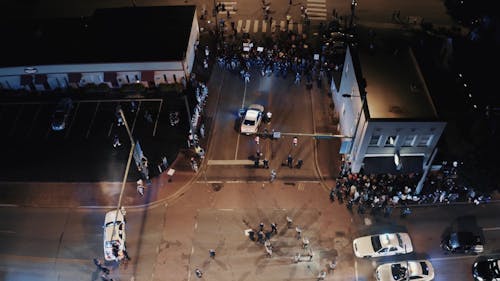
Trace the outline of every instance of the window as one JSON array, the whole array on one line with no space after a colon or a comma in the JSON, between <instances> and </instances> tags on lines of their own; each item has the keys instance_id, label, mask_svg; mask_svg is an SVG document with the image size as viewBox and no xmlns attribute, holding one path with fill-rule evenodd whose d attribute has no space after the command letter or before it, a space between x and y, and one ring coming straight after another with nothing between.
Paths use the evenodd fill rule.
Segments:
<instances>
[{"instance_id":1,"label":"window","mask_svg":"<svg viewBox=\"0 0 500 281\"><path fill-rule=\"evenodd\" d=\"M418 146L422 147L429 146L430 143L432 139L432 135L422 135L419 140L418 142Z\"/></svg>"},{"instance_id":2,"label":"window","mask_svg":"<svg viewBox=\"0 0 500 281\"><path fill-rule=\"evenodd\" d=\"M414 142L416 138L416 135L410 135L406 136L404 141L402 145L404 147L410 147L414 145Z\"/></svg>"},{"instance_id":3,"label":"window","mask_svg":"<svg viewBox=\"0 0 500 281\"><path fill-rule=\"evenodd\" d=\"M397 136L388 136L386 140L385 146L387 147L391 147L395 146L396 142Z\"/></svg>"},{"instance_id":4,"label":"window","mask_svg":"<svg viewBox=\"0 0 500 281\"><path fill-rule=\"evenodd\" d=\"M379 146L379 141L381 136L379 135L372 135L371 139L370 140L369 146Z\"/></svg>"}]
</instances>

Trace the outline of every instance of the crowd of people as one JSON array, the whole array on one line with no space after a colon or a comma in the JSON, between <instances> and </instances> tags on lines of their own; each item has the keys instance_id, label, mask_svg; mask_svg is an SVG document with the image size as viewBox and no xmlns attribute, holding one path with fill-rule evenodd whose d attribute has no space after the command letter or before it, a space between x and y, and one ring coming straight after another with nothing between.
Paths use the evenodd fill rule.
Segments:
<instances>
[{"instance_id":1,"label":"crowd of people","mask_svg":"<svg viewBox=\"0 0 500 281\"><path fill-rule=\"evenodd\" d=\"M346 205L351 211L354 204L358 206L358 213L363 214L368 211L372 214L377 214L382 213L386 216L389 216L395 206L402 206L401 213L403 217L411 213L409 206L413 204L447 204L451 202L468 202L478 204L489 201L490 196L486 194L479 194L472 188L458 183L457 164L455 161L450 167L444 165L440 171L430 173L425 181L421 192L417 193L416 189L417 185L421 178L421 174L416 173L404 174L377 174L353 173L349 170L341 172L336 182L336 186L331 189L330 194L330 200L333 202L336 198L341 204L346 200Z\"/></svg>"},{"instance_id":2,"label":"crowd of people","mask_svg":"<svg viewBox=\"0 0 500 281\"><path fill-rule=\"evenodd\" d=\"M327 26L320 25L319 41L313 42L304 34L299 34L290 30L275 30L270 37L257 40L246 33L236 37L235 25L232 25L233 35L218 37L216 54L218 66L234 73L239 73L246 83L250 81L252 70L257 69L262 76L274 76L286 78L289 74L294 76L297 84L304 77L308 87L312 87L313 80L317 82L319 88L323 79L330 81L332 72L341 70L343 63L346 42L351 36L343 33L338 23L333 22Z\"/></svg>"}]
</instances>

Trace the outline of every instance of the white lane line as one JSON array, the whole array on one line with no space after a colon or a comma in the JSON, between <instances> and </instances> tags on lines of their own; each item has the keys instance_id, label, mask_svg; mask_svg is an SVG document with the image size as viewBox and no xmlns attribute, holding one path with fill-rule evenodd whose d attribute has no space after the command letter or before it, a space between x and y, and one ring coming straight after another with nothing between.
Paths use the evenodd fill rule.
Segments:
<instances>
[{"instance_id":1,"label":"white lane line","mask_svg":"<svg viewBox=\"0 0 500 281\"><path fill-rule=\"evenodd\" d=\"M89 135L93 125L98 110L100 105L100 102L97 102L95 110L91 120L89 126L87 130L86 137L88 140Z\"/></svg>"},{"instance_id":2,"label":"white lane line","mask_svg":"<svg viewBox=\"0 0 500 281\"><path fill-rule=\"evenodd\" d=\"M18 205L14 204L0 204L0 207L18 207Z\"/></svg>"},{"instance_id":3,"label":"white lane line","mask_svg":"<svg viewBox=\"0 0 500 281\"><path fill-rule=\"evenodd\" d=\"M356 281L360 280L358 278L358 270L357 261L356 258L354 263L355 273L355 279Z\"/></svg>"},{"instance_id":4,"label":"white lane line","mask_svg":"<svg viewBox=\"0 0 500 281\"><path fill-rule=\"evenodd\" d=\"M254 25L253 32L256 33L258 32L259 22L259 20L254 20Z\"/></svg>"},{"instance_id":5,"label":"white lane line","mask_svg":"<svg viewBox=\"0 0 500 281\"><path fill-rule=\"evenodd\" d=\"M492 227L490 228L484 228L481 230L486 231L496 231L500 230L500 227Z\"/></svg>"},{"instance_id":6,"label":"white lane line","mask_svg":"<svg viewBox=\"0 0 500 281\"><path fill-rule=\"evenodd\" d=\"M262 25L262 32L265 33L266 33L267 29L267 21L263 20Z\"/></svg>"},{"instance_id":7,"label":"white lane line","mask_svg":"<svg viewBox=\"0 0 500 281\"><path fill-rule=\"evenodd\" d=\"M240 138L241 134L239 133L238 132L237 142L234 156L234 160L237 160L237 158L239 147ZM246 98L247 84L245 81L244 93L242 102L241 107L242 110L244 107L245 102Z\"/></svg>"},{"instance_id":8,"label":"white lane line","mask_svg":"<svg viewBox=\"0 0 500 281\"><path fill-rule=\"evenodd\" d=\"M475 258L478 256L472 255L466 255L464 256L457 256L447 257L435 258L431 258L428 260L433 261L438 261L453 260L468 259Z\"/></svg>"},{"instance_id":9,"label":"white lane line","mask_svg":"<svg viewBox=\"0 0 500 281\"><path fill-rule=\"evenodd\" d=\"M71 119L71 121L67 130L66 129L65 137L63 138L67 139L68 138L72 127L74 123L74 121L78 112L80 104L81 103L77 102L77 105L75 110Z\"/></svg>"}]
</instances>

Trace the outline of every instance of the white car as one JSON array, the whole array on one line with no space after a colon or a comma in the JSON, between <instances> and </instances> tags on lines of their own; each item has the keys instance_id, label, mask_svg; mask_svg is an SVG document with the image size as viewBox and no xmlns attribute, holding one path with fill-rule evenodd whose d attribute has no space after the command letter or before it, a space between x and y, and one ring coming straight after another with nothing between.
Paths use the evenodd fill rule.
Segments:
<instances>
[{"instance_id":1,"label":"white car","mask_svg":"<svg viewBox=\"0 0 500 281\"><path fill-rule=\"evenodd\" d=\"M413 252L413 249L410 237L407 233L385 233L369 236L359 237L353 241L353 247L355 255L360 258L376 257L387 256L409 253Z\"/></svg>"},{"instance_id":2,"label":"white car","mask_svg":"<svg viewBox=\"0 0 500 281\"><path fill-rule=\"evenodd\" d=\"M117 261L122 259L125 257L124 252L126 250L125 245L126 240L125 227L125 219L122 211L113 210L106 213L105 217L104 226L104 240L103 238L104 256L106 261Z\"/></svg>"},{"instance_id":3,"label":"white car","mask_svg":"<svg viewBox=\"0 0 500 281\"><path fill-rule=\"evenodd\" d=\"M409 280L430 281L434 279L434 270L432 264L427 260L412 260L410 261L405 261L390 263L383 264L377 267L376 272L376 279L379 281L404 281Z\"/></svg>"},{"instance_id":4,"label":"white car","mask_svg":"<svg viewBox=\"0 0 500 281\"><path fill-rule=\"evenodd\" d=\"M242 121L241 126L240 132L244 134L249 135L257 133L258 129L259 126L262 120L264 109L265 108L261 105L257 104L251 104L246 111Z\"/></svg>"}]
</instances>

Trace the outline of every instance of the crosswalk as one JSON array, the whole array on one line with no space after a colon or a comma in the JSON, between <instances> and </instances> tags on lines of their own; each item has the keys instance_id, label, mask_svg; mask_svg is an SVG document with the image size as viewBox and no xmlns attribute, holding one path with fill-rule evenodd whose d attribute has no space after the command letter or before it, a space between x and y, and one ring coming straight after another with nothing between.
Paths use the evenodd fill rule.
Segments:
<instances>
[{"instance_id":1,"label":"crosswalk","mask_svg":"<svg viewBox=\"0 0 500 281\"><path fill-rule=\"evenodd\" d=\"M288 30L287 27L286 20L273 20L270 22L267 20L252 20L248 19L246 20L239 20L235 23L235 27L238 33L256 33L260 32L265 33L272 33L280 31L293 31L298 34L302 34L304 32L302 23L298 23L291 20L288 24ZM231 31L231 25L228 19L225 23L225 29L227 32Z\"/></svg>"},{"instance_id":2,"label":"crosswalk","mask_svg":"<svg viewBox=\"0 0 500 281\"><path fill-rule=\"evenodd\" d=\"M309 19L314 20L327 20L326 0L307 0L307 12Z\"/></svg>"}]
</instances>

